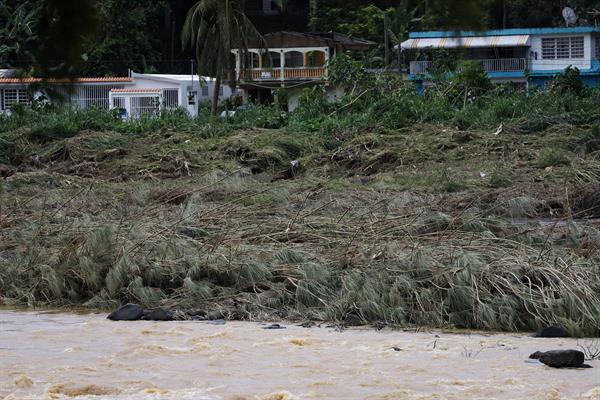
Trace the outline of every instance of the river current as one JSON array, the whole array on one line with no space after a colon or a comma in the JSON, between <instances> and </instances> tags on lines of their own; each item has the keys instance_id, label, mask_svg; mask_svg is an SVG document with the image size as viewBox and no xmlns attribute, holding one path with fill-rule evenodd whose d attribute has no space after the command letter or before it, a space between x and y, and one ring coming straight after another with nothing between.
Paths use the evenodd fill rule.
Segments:
<instances>
[{"instance_id":1,"label":"river current","mask_svg":"<svg viewBox=\"0 0 600 400\"><path fill-rule=\"evenodd\" d=\"M92 399L223 399L227 400L350 399L531 399L549 400L570 399L600 399L600 361L591 361L592 369L552 369L527 358L532 351L577 348L577 339L536 339L523 334L451 333L436 331L405 331L361 329L305 328L285 323L286 329L267 330L263 324L248 322L228 322L224 325L215 325L204 322L111 322L99 314L0 311L0 399ZM579 344L590 342L580 339Z\"/></svg>"}]
</instances>

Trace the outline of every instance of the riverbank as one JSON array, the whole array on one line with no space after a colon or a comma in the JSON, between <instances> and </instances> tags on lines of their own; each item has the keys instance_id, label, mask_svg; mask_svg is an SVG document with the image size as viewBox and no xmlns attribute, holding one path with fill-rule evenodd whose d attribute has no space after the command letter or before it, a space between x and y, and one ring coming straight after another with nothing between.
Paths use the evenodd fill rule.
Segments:
<instances>
[{"instance_id":1,"label":"riverbank","mask_svg":"<svg viewBox=\"0 0 600 400\"><path fill-rule=\"evenodd\" d=\"M330 138L285 127L274 129L249 129L219 123L213 136L208 133L212 125L204 125L201 131L168 128L168 120L140 121L165 126L145 132L90 129L45 136L40 129L22 128L3 135L3 149L10 149L10 163L3 167L0 217L0 296L3 304L66 306L73 305L110 310L130 301L148 308L159 306L219 314L228 319L342 321L347 318L377 325L420 326L532 332L549 325L563 325L572 336L600 336L600 294L598 210L600 163L592 145L594 128L564 123L525 130L523 119L504 124L502 128L463 129L451 124L419 124L393 129L376 125L353 134L338 130L334 147Z\"/></svg>"},{"instance_id":2,"label":"riverbank","mask_svg":"<svg viewBox=\"0 0 600 400\"><path fill-rule=\"evenodd\" d=\"M117 323L106 320L104 314L94 315L0 311L0 320L4 328L0 333L2 368L0 372L0 396L12 399L53 398L136 399L319 399L379 399L402 398L410 399L519 398L548 399L597 399L600 395L599 361L590 361L594 369L556 370L529 359L528 355L538 350L575 348L583 342L575 339L537 339L519 334L454 334L438 331L377 331L354 328L342 331L326 328L304 328L282 322L286 329L265 331L264 325L248 322L228 322L224 325L213 325L201 322L155 323L151 322Z\"/></svg>"}]
</instances>

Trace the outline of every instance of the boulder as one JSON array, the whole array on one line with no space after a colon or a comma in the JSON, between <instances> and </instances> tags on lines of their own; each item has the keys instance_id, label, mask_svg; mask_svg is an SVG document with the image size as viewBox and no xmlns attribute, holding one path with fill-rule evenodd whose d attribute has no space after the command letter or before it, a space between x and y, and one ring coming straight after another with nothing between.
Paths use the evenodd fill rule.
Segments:
<instances>
[{"instance_id":1,"label":"boulder","mask_svg":"<svg viewBox=\"0 0 600 400\"><path fill-rule=\"evenodd\" d=\"M273 330L286 329L286 327L276 323L269 325L262 328L262 329Z\"/></svg>"},{"instance_id":2,"label":"boulder","mask_svg":"<svg viewBox=\"0 0 600 400\"><path fill-rule=\"evenodd\" d=\"M549 326L545 328L544 328L536 333L533 337L550 338L557 338L568 337L569 335L567 331L563 328L559 326Z\"/></svg>"},{"instance_id":3,"label":"boulder","mask_svg":"<svg viewBox=\"0 0 600 400\"><path fill-rule=\"evenodd\" d=\"M225 316L223 312L219 311L213 311L206 314L206 319L211 320L216 320L225 319Z\"/></svg>"},{"instance_id":4,"label":"boulder","mask_svg":"<svg viewBox=\"0 0 600 400\"><path fill-rule=\"evenodd\" d=\"M540 356L539 360L546 365L555 368L575 368L584 366L585 357L583 352L576 350L554 350L545 352Z\"/></svg>"},{"instance_id":5,"label":"boulder","mask_svg":"<svg viewBox=\"0 0 600 400\"><path fill-rule=\"evenodd\" d=\"M144 310L144 314L142 319L146 320L155 321L173 321L173 312L164 308L160 307L152 310Z\"/></svg>"},{"instance_id":6,"label":"boulder","mask_svg":"<svg viewBox=\"0 0 600 400\"><path fill-rule=\"evenodd\" d=\"M364 325L363 321L362 321L361 317L356 314L352 313L347 313L343 320L343 326L347 327L360 326Z\"/></svg>"},{"instance_id":7,"label":"boulder","mask_svg":"<svg viewBox=\"0 0 600 400\"><path fill-rule=\"evenodd\" d=\"M136 304L129 303L120 307L109 314L107 318L113 321L132 321L139 320L143 317L144 312L143 308Z\"/></svg>"},{"instance_id":8,"label":"boulder","mask_svg":"<svg viewBox=\"0 0 600 400\"><path fill-rule=\"evenodd\" d=\"M544 353L545 352L537 351L533 353L529 356L529 359L532 359L539 360Z\"/></svg>"}]
</instances>

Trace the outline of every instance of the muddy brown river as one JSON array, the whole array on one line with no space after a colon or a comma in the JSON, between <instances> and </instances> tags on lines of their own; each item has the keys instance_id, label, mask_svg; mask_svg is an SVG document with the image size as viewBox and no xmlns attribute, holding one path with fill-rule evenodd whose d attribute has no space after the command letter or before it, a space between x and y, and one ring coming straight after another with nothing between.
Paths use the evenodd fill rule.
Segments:
<instances>
[{"instance_id":1,"label":"muddy brown river","mask_svg":"<svg viewBox=\"0 0 600 400\"><path fill-rule=\"evenodd\" d=\"M340 331L330 328L304 328L285 323L288 329L266 331L260 323L230 322L224 325L213 325L202 322L110 322L102 315L0 311L0 398L9 399L262 399L266 400L311 399L600 399L600 361L591 361L593 369L555 370L527 358L535 350L578 348L575 339L535 339L525 335L476 333L408 332L387 330L351 329Z\"/></svg>"}]
</instances>

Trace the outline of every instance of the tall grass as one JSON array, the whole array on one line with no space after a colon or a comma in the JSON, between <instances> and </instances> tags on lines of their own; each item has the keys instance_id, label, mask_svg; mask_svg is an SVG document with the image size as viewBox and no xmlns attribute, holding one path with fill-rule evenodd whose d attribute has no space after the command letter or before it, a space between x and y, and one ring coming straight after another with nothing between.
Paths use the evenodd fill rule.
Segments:
<instances>
[{"instance_id":1,"label":"tall grass","mask_svg":"<svg viewBox=\"0 0 600 400\"><path fill-rule=\"evenodd\" d=\"M4 197L3 239L0 248L0 295L5 303L62 305L77 304L105 308L132 301L147 306L169 305L181 308L210 310L217 306L238 318L290 317L341 320L351 312L367 322L383 322L404 326L418 325L512 331L534 330L548 324L562 324L575 335L599 336L600 310L600 275L593 243L600 235L594 228L570 223L562 235L555 235L552 228L513 227L475 210L454 216L416 205L408 212L381 206L381 200L338 192L335 202L310 198L311 189L301 189L302 182L284 188L291 195L280 203L248 202L238 200L284 190L266 183L215 182L208 176L183 203L165 202L153 195L153 187L142 182L133 184L62 185L38 194L33 186L7 190L29 200L27 208ZM209 196L218 185L223 194L212 201Z\"/></svg>"}]
</instances>

